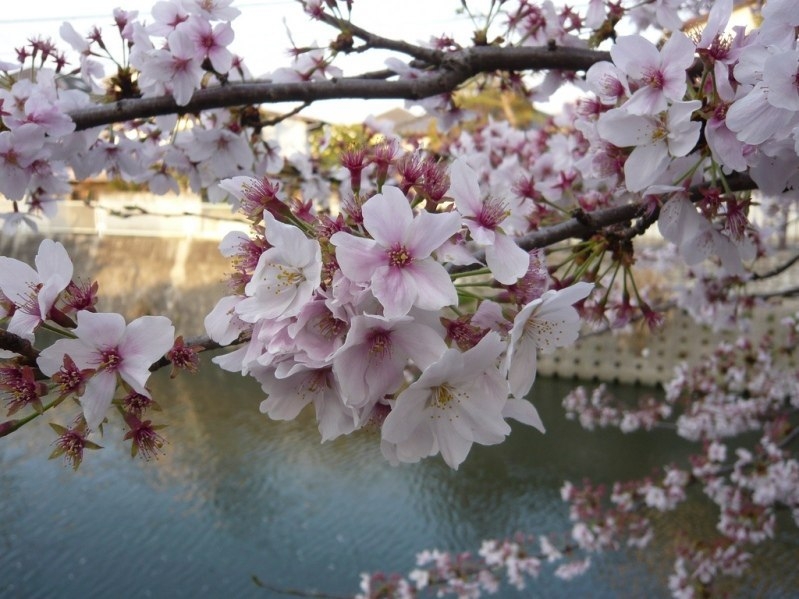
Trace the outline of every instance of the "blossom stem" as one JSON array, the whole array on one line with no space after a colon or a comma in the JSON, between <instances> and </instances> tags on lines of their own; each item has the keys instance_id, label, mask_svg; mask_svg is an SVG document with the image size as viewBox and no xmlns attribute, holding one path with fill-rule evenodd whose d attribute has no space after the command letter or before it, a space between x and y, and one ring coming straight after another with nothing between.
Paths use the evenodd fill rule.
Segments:
<instances>
[{"instance_id":1,"label":"blossom stem","mask_svg":"<svg viewBox=\"0 0 799 599\"><path fill-rule=\"evenodd\" d=\"M490 270L486 267L485 267L474 270L454 273L450 273L450 277L453 281L457 278L469 277L474 276L485 275L490 274Z\"/></svg>"},{"instance_id":2,"label":"blossom stem","mask_svg":"<svg viewBox=\"0 0 799 599\"><path fill-rule=\"evenodd\" d=\"M73 339L77 339L77 336L69 331L43 321L41 324L42 328L65 337Z\"/></svg>"},{"instance_id":3,"label":"blossom stem","mask_svg":"<svg viewBox=\"0 0 799 599\"><path fill-rule=\"evenodd\" d=\"M691 167L681 175L676 178L673 184L674 186L680 185L684 181L692 176L696 171L700 165L704 161L704 157L700 157L700 159Z\"/></svg>"},{"instance_id":4,"label":"blossom stem","mask_svg":"<svg viewBox=\"0 0 799 599\"><path fill-rule=\"evenodd\" d=\"M482 300L487 299L482 296L468 291L462 287L457 287L457 291L459 298L468 299L478 300Z\"/></svg>"},{"instance_id":5,"label":"blossom stem","mask_svg":"<svg viewBox=\"0 0 799 599\"><path fill-rule=\"evenodd\" d=\"M47 411L59 405L68 395L62 395L51 402L43 405L40 410L35 410L26 417L4 423L0 423L0 437L10 434L43 414Z\"/></svg>"},{"instance_id":6,"label":"blossom stem","mask_svg":"<svg viewBox=\"0 0 799 599\"><path fill-rule=\"evenodd\" d=\"M460 289L476 287L488 287L490 288L495 287L495 283L488 281L484 282L477 282L473 283L469 282L463 282L455 283L455 286Z\"/></svg>"},{"instance_id":7,"label":"blossom stem","mask_svg":"<svg viewBox=\"0 0 799 599\"><path fill-rule=\"evenodd\" d=\"M643 306L646 302L642 299L631 269L625 266L625 280L629 278L631 286L639 306Z\"/></svg>"}]
</instances>

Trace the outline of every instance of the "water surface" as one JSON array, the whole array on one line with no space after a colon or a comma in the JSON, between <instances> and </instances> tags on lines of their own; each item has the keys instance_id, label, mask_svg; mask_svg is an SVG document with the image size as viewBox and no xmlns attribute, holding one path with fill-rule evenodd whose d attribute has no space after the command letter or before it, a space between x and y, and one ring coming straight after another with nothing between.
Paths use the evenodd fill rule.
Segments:
<instances>
[{"instance_id":1,"label":"water surface","mask_svg":"<svg viewBox=\"0 0 799 599\"><path fill-rule=\"evenodd\" d=\"M360 571L409 571L420 549L477 550L481 539L509 535L519 531L545 533L568 530L567 511L558 494L564 480L580 481L585 475L601 481L645 475L658 464L684 457L687 449L666 433L626 435L610 432L587 434L563 418L559 401L574 383L543 379L535 382L535 399L549 430L545 436L519 425L504 445L474 448L458 472L451 471L440 458L394 468L383 461L375 433L365 433L321 445L310 413L289 424L272 422L257 411L262 393L254 382L206 366L194 377L183 374L171 385L165 370L151 378L154 394L165 409L160 418L169 423L167 454L154 463L130 458L118 425L107 427L103 450L89 453L77 474L48 456L53 435L46 418L0 441L0 597L275 597L280 595L253 585L253 574L273 586L345 595L357 592ZM500 597L540 596L571 597L667 596L665 584L673 562L672 545L679 530L712 530L715 514L707 504L697 499L680 510L676 525L659 525L659 538L646 554L633 550L599 556L588 575L565 584L546 572L525 594L505 589ZM799 554L797 534L784 534L760 560L760 569L739 588L740 595L790 596L799 586L795 565Z\"/></svg>"}]
</instances>

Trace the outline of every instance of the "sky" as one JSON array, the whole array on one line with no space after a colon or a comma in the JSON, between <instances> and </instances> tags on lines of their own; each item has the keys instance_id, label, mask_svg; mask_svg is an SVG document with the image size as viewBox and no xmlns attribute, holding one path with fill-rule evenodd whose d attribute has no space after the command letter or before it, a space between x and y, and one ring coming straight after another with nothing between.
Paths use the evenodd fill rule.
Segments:
<instances>
[{"instance_id":1,"label":"sky","mask_svg":"<svg viewBox=\"0 0 799 599\"><path fill-rule=\"evenodd\" d=\"M230 49L244 57L253 75L261 75L288 64L287 49L291 46L288 30L298 46L328 42L332 28L312 21L304 14L300 5L294 0L240 0L233 3L243 13L232 22L236 37ZM22 45L27 38L37 34L48 35L60 42L58 30L63 21L70 21L79 33L84 34L94 25L99 25L111 35L113 31L112 11L116 7L140 11L139 18L148 18L154 0L30 0L26 2L5 2L0 13L0 59L10 60L14 58L13 48ZM469 17L455 14L461 0L404 0L397 2L382 0L355 0L353 23L384 36L414 42L428 39L433 34L447 33L466 44L471 34ZM400 100L349 100L318 102L304 111L305 115L335 122L361 122L370 114L378 114L404 103ZM386 54L366 53L345 63L345 73L350 74L383 68ZM485 0L477 0L472 3L477 7L489 5ZM387 16L387 5L392 7L391 14Z\"/></svg>"}]
</instances>

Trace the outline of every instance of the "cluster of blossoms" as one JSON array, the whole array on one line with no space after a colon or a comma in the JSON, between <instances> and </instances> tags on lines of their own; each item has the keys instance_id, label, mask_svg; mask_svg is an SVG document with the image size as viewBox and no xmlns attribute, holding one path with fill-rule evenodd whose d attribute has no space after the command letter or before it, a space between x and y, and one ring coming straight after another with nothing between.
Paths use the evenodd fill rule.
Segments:
<instances>
[{"instance_id":1,"label":"cluster of blossoms","mask_svg":"<svg viewBox=\"0 0 799 599\"><path fill-rule=\"evenodd\" d=\"M540 536L540 551L531 536L486 541L478 556L435 551L418 555L419 567L405 576L376 573L362 576L363 597L415 597L428 589L442 595L477 597L495 592L502 576L518 589L538 576L545 561L558 565L556 575L581 574L588 568L592 555L602 551L648 547L656 536L652 515L676 511L687 499L690 485L697 484L718 509L717 536L696 538L687 530L677 540L674 566L667 585L675 597L711 596L726 589L725 579L741 577L749 568L754 547L775 537L778 510L786 508L799 524L799 463L789 445L798 437L794 419L799 379L795 361L799 316L782 319L778 335L765 335L756 343L744 338L734 343L723 342L700 363L680 365L666 388L665 399L646 398L636 406L626 406L602 384L590 393L580 386L563 399L568 415L590 431L598 427L617 427L624 433L661 427L699 445L697 453L689 456L683 468L672 464L643 478L605 485L584 481L580 486L567 482L561 489L562 499L570 505L571 537L560 541L561 552ZM759 430L763 436L748 444L740 437Z\"/></svg>"},{"instance_id":2,"label":"cluster of blossoms","mask_svg":"<svg viewBox=\"0 0 799 599\"><path fill-rule=\"evenodd\" d=\"M441 148L475 168L493 204L473 206L483 212L482 233L471 227L476 241L486 236L485 251L489 267L501 264L498 254L515 257L509 267L516 268L524 258L511 239L559 222L576 210L586 214L639 201L649 222L657 218L662 236L673 243L686 263L696 268L716 260L735 281L747 278L744 264L765 248L752 219L750 195L731 192L729 173L744 172L779 205L787 205L796 159L791 87L787 85L793 43L789 2L773 0L763 9L763 28L751 34L739 28L732 38L725 33L733 2L715 2L702 34L686 35L675 29L678 9L693 8L682 1L624 6L592 1L584 14L548 3L515 2L492 14L486 28L510 45L586 48L608 37L618 22L627 17L640 28L655 24L675 31L661 48L637 34L618 37L610 52L613 61L594 64L583 82L561 71L550 71L542 83L508 76L499 83L541 100L567 80L593 94L538 128L520 132L501 122L462 134ZM124 129L100 128L77 131L68 114L92 106L87 90L113 100L171 95L180 106L197 90L251 79L243 61L227 50L234 37L231 22L239 14L229 0L163 0L154 6L150 23L135 12L115 11L115 24L126 50L122 58L111 55L109 37L96 27L83 37L66 23L61 35L80 56L76 67L48 40L35 40L17 52L17 61L2 64L8 87L3 93L3 135L9 135L3 193L13 204L3 217L10 228L23 220L22 203L34 212L54 209L54 201L68 193L67 172L82 180L103 173L149 187L155 193L179 190L179 178L214 200L239 201L219 181L234 176L275 177L288 169L299 176L302 202L327 203L335 179L346 195L351 184L346 175L326 172L305 155L281 156L277 144L262 137L265 122L255 106L127 122ZM607 285L586 314L593 320L624 325L638 309L654 327L660 320L643 291L630 284L632 228L618 237L598 236L573 249L582 263L570 278L598 278L601 273L623 284ZM272 83L328 81L343 74L331 63L350 46L334 43L328 48L296 48L294 65L270 74ZM677 299L686 307L721 304L729 298L713 293L703 278ZM445 120L468 118L452 93L421 102ZM405 172L427 181L431 197L448 189L430 164L407 162ZM336 14L336 25L352 36L336 2L304 2L308 14L321 20ZM392 57L390 66L401 79L434 76ZM437 38L430 41L431 50L454 53L464 49L450 38ZM606 271L602 256L611 256L625 277ZM768 125L751 132L754 116L763 113ZM494 232L501 216L501 234Z\"/></svg>"},{"instance_id":3,"label":"cluster of blossoms","mask_svg":"<svg viewBox=\"0 0 799 599\"><path fill-rule=\"evenodd\" d=\"M168 318L161 316L144 316L126 324L121 314L96 312L98 285L73 280L73 265L62 244L45 238L41 243L35 259L36 269L21 261L0 256L0 317L8 320L7 331L24 341L16 352L3 349L0 357L7 360L0 368L0 389L10 417L24 408L33 409L32 415L4 422L0 431L4 436L33 418L71 398L80 402L81 412L70 427L52 424L59 436L53 456L63 455L77 469L85 449L99 447L87 436L100 432L108 410L115 400L128 429L125 438L132 440L132 452L150 458L160 450L163 440L150 420L141 420L145 410L156 406L146 386L152 364L169 353L174 364L191 369L194 365L194 353L184 346L181 338L174 342L174 328ZM36 332L40 327L64 337L39 352L33 348ZM49 378L47 382L41 380L37 372Z\"/></svg>"},{"instance_id":4,"label":"cluster of blossoms","mask_svg":"<svg viewBox=\"0 0 799 599\"><path fill-rule=\"evenodd\" d=\"M405 577L380 573L361 575L361 593L355 595L356 599L371 599L377 597L395 597L399 599L412 599L426 592L435 592L439 597L449 594L461 597L479 597L484 594L495 594L500 590L503 579L517 590L525 590L530 579L536 579L545 567L554 567L554 575L562 580L570 580L584 573L590 565L590 558L580 559L567 559L567 554L574 550L570 544L559 550L546 535L538 537L518 534L513 539L497 540L485 540L476 555L469 553L452 554L434 549L420 552L416 557L417 567Z\"/></svg>"},{"instance_id":5,"label":"cluster of blossoms","mask_svg":"<svg viewBox=\"0 0 799 599\"><path fill-rule=\"evenodd\" d=\"M590 396L580 387L563 400L568 411L589 431L598 426L615 426L626 432L659 426L673 429L681 437L701 444L701 451L689 458L686 470L670 468L659 483L650 478L615 484L608 501L613 507L603 520L611 525L605 538L617 542L619 523L630 517L636 518L648 541L653 532L636 508L637 504L662 511L675 509L686 497L686 484L698 481L707 497L718 506L717 539L682 539L669 586L675 597L690 597L713 592L720 577L742 575L752 557L747 549L774 537L777 509L787 508L799 523L799 462L788 446L797 436L791 419L799 392L799 373L795 365L797 317L783 319L778 336L766 335L756 343L744 337L734 343L723 343L698 364L682 364L666 387L664 402L648 402L636 408L623 407L601 385ZM603 501L602 491L587 500L568 486L563 497L572 503L572 518L582 530L589 523L596 539L597 514L586 512L581 506L595 510ZM742 443L741 436L758 430L763 435L748 448ZM734 456L729 455L728 443L735 443ZM631 533L627 532L627 544L636 544Z\"/></svg>"},{"instance_id":6,"label":"cluster of blossoms","mask_svg":"<svg viewBox=\"0 0 799 599\"><path fill-rule=\"evenodd\" d=\"M231 282L236 293L221 299L205 322L210 338L223 345L242 338L247 342L234 352L214 359L222 368L255 377L268 395L260 409L274 419L293 419L308 403L314 405L323 441L371 424L380 427L383 453L391 462L411 462L440 453L450 466L457 469L474 443L489 445L501 442L511 430L505 419L512 418L544 430L534 406L525 399L535 380L537 351L566 346L577 338L580 320L574 305L587 297L593 286L585 282L547 291L549 276L541 256L534 259L508 239L501 225L506 215L499 200L481 195L475 171L460 161L451 165L447 190L435 199L401 176L408 160L397 152L387 172L399 174L399 186L384 184L368 198L357 194L338 217L290 209L270 181L241 178L223 182L223 186L238 196L244 211L257 223L255 239L233 232L221 243L222 250L237 266ZM476 269L455 272L454 264L476 264ZM485 256L486 267L479 266L479 255ZM500 253L509 244L515 249Z\"/></svg>"}]
</instances>

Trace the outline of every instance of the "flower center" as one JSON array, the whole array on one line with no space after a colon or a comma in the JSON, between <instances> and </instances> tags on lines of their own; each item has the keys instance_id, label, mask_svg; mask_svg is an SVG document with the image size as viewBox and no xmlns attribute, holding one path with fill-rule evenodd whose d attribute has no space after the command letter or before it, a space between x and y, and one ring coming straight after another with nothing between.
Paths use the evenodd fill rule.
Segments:
<instances>
[{"instance_id":1,"label":"flower center","mask_svg":"<svg viewBox=\"0 0 799 599\"><path fill-rule=\"evenodd\" d=\"M623 95L625 91L623 86L619 79L610 75L606 75L601 79L600 84L601 90L605 96L620 98Z\"/></svg>"},{"instance_id":2,"label":"flower center","mask_svg":"<svg viewBox=\"0 0 799 599\"><path fill-rule=\"evenodd\" d=\"M444 384L436 387L432 391L432 407L440 409L447 409L453 401L458 401L452 389L449 385Z\"/></svg>"},{"instance_id":3,"label":"flower center","mask_svg":"<svg viewBox=\"0 0 799 599\"><path fill-rule=\"evenodd\" d=\"M101 361L98 366L98 370L107 370L112 372L116 371L122 362L122 358L116 348L110 348L102 351L101 354Z\"/></svg>"},{"instance_id":4,"label":"flower center","mask_svg":"<svg viewBox=\"0 0 799 599\"><path fill-rule=\"evenodd\" d=\"M489 198L484 201L480 212L477 216L476 221L484 228L492 230L496 228L509 214L506 203L497 198Z\"/></svg>"},{"instance_id":5,"label":"flower center","mask_svg":"<svg viewBox=\"0 0 799 599\"><path fill-rule=\"evenodd\" d=\"M380 359L391 355L391 338L390 331L378 330L371 333L368 338L370 357L374 356Z\"/></svg>"},{"instance_id":6,"label":"flower center","mask_svg":"<svg viewBox=\"0 0 799 599\"><path fill-rule=\"evenodd\" d=\"M298 285L306 280L304 275L299 270L280 264L274 264L278 271L277 277L278 287L293 287Z\"/></svg>"},{"instance_id":7,"label":"flower center","mask_svg":"<svg viewBox=\"0 0 799 599\"><path fill-rule=\"evenodd\" d=\"M659 142L667 138L669 133L665 125L661 123L661 124L656 127L652 133L651 140L655 143Z\"/></svg>"},{"instance_id":8,"label":"flower center","mask_svg":"<svg viewBox=\"0 0 799 599\"><path fill-rule=\"evenodd\" d=\"M396 245L387 252L389 260L389 265L397 267L405 267L414 260L405 246Z\"/></svg>"},{"instance_id":9,"label":"flower center","mask_svg":"<svg viewBox=\"0 0 799 599\"><path fill-rule=\"evenodd\" d=\"M41 283L36 284L31 283L28 285L29 289L28 294L19 296L17 302L17 309L24 313L35 316L45 316L40 314L39 315L40 309L38 299L39 292L43 286Z\"/></svg>"},{"instance_id":10,"label":"flower center","mask_svg":"<svg viewBox=\"0 0 799 599\"><path fill-rule=\"evenodd\" d=\"M326 339L330 340L335 338L343 333L346 327L346 323L343 321L334 317L333 315L328 313L322 318L321 318L317 324L317 328L322 336Z\"/></svg>"},{"instance_id":11,"label":"flower center","mask_svg":"<svg viewBox=\"0 0 799 599\"><path fill-rule=\"evenodd\" d=\"M317 394L322 390L330 387L329 376L329 370L318 370L309 375L304 382L304 388L308 391L306 392L313 395Z\"/></svg>"},{"instance_id":12,"label":"flower center","mask_svg":"<svg viewBox=\"0 0 799 599\"><path fill-rule=\"evenodd\" d=\"M643 81L647 86L657 89L663 89L665 84L665 79L662 71L656 69L652 69L645 73L644 72Z\"/></svg>"},{"instance_id":13,"label":"flower center","mask_svg":"<svg viewBox=\"0 0 799 599\"><path fill-rule=\"evenodd\" d=\"M534 318L530 318L524 325L524 334L532 338L537 348L545 350L554 348L561 345L561 331L566 324L564 320L558 321L554 321Z\"/></svg>"}]
</instances>

